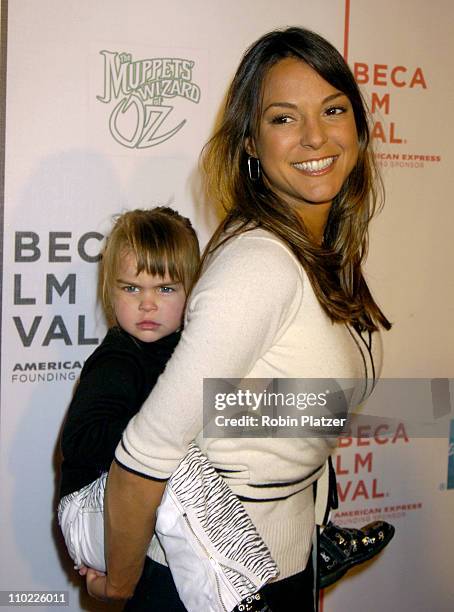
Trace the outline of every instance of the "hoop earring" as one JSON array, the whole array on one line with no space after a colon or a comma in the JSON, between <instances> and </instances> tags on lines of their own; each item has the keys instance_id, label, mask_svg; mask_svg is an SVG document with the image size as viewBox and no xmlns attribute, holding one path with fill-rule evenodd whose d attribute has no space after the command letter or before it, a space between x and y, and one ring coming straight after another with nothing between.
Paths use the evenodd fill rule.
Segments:
<instances>
[{"instance_id":1,"label":"hoop earring","mask_svg":"<svg viewBox=\"0 0 454 612\"><path fill-rule=\"evenodd\" d=\"M247 161L248 165L248 172L250 180L254 182L258 180L259 180L261 172L260 171L260 162L258 158L253 157L249 156Z\"/></svg>"}]
</instances>

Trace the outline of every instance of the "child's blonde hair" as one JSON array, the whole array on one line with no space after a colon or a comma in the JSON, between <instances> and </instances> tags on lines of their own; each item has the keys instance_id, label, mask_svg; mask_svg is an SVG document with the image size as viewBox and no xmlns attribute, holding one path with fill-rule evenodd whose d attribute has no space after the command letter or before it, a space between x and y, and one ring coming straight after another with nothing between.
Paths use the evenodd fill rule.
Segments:
<instances>
[{"instance_id":1,"label":"child's blonde hair","mask_svg":"<svg viewBox=\"0 0 454 612\"><path fill-rule=\"evenodd\" d=\"M114 226L106 241L100 264L99 291L108 324L112 326L116 323L112 296L117 278L121 259L131 253L137 261L137 275L142 272L163 277L168 273L171 279L182 283L187 294L188 294L198 268L200 256L198 239L190 221L169 207L158 207L148 210L135 210L126 212L116 217Z\"/></svg>"}]
</instances>

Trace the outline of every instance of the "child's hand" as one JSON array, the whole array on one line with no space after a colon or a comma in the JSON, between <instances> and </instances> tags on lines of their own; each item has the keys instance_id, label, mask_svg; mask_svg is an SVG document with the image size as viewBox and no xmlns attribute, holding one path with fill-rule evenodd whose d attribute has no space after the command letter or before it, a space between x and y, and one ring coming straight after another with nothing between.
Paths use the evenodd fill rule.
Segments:
<instances>
[{"instance_id":1,"label":"child's hand","mask_svg":"<svg viewBox=\"0 0 454 612\"><path fill-rule=\"evenodd\" d=\"M89 568L86 566L82 565L79 567L75 567L76 570L77 568L78 573L82 576L86 576L87 572Z\"/></svg>"},{"instance_id":2,"label":"child's hand","mask_svg":"<svg viewBox=\"0 0 454 612\"><path fill-rule=\"evenodd\" d=\"M105 601L108 599L106 591L107 583L107 575L91 568L84 568L86 571L85 575L86 577L86 587L89 595L97 599Z\"/></svg>"}]
</instances>

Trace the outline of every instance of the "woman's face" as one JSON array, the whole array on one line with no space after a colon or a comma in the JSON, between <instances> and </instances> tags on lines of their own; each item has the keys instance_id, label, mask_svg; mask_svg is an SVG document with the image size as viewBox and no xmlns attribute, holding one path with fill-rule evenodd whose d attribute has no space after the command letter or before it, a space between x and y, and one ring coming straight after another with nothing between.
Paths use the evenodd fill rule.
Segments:
<instances>
[{"instance_id":1,"label":"woman's face","mask_svg":"<svg viewBox=\"0 0 454 612\"><path fill-rule=\"evenodd\" d=\"M262 110L257 138L247 140L246 149L249 154L259 158L264 181L278 196L302 213L307 206L320 205L330 205L355 165L358 157L358 138L352 106L347 96L331 85L303 61L293 58L287 58L280 61L271 68L264 80L262 92Z\"/></svg>"}]
</instances>

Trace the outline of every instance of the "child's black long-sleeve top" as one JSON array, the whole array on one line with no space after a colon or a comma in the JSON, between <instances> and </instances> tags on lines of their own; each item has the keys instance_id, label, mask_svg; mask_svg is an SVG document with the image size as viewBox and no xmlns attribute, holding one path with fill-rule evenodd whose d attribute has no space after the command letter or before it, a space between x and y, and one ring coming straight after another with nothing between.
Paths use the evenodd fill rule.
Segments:
<instances>
[{"instance_id":1,"label":"child's black long-sleeve top","mask_svg":"<svg viewBox=\"0 0 454 612\"><path fill-rule=\"evenodd\" d=\"M180 338L180 332L176 332L154 342L146 343L134 338L120 328L116 327L109 330L102 343L86 361L68 411L61 438L61 446L63 457L60 493L60 498L79 489L97 479L101 474L109 469L122 433L132 416L136 414L156 383Z\"/></svg>"}]
</instances>

